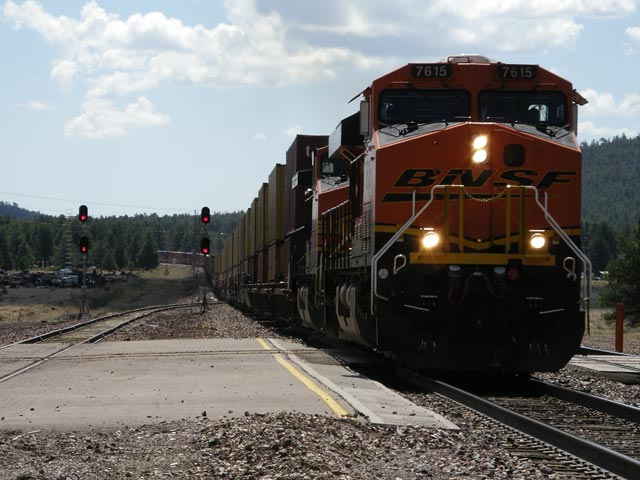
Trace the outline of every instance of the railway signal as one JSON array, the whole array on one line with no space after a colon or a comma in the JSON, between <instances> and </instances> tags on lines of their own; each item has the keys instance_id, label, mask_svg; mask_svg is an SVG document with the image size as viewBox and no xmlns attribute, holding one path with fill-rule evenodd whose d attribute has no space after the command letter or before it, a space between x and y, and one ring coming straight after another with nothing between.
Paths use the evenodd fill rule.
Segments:
<instances>
[{"instance_id":1,"label":"railway signal","mask_svg":"<svg viewBox=\"0 0 640 480\"><path fill-rule=\"evenodd\" d=\"M81 253L88 253L89 249L89 241L88 237L84 236L81 236L79 242L79 248Z\"/></svg>"},{"instance_id":2,"label":"railway signal","mask_svg":"<svg viewBox=\"0 0 640 480\"><path fill-rule=\"evenodd\" d=\"M86 222L88 218L88 209L86 205L81 205L79 208L79 212L78 217L81 222Z\"/></svg>"},{"instance_id":3,"label":"railway signal","mask_svg":"<svg viewBox=\"0 0 640 480\"><path fill-rule=\"evenodd\" d=\"M200 250L201 253L206 256L210 253L210 239L205 237L201 239Z\"/></svg>"},{"instance_id":4,"label":"railway signal","mask_svg":"<svg viewBox=\"0 0 640 480\"><path fill-rule=\"evenodd\" d=\"M207 224L209 223L211 218L210 211L209 207L204 207L202 208L200 217L202 222L202 223Z\"/></svg>"}]
</instances>

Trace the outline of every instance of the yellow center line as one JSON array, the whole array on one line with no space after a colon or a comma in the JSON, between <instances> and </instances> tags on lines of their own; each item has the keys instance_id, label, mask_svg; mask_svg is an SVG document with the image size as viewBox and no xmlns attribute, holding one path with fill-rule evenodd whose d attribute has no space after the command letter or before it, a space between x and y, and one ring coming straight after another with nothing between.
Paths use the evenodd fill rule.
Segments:
<instances>
[{"instance_id":1,"label":"yellow center line","mask_svg":"<svg viewBox=\"0 0 640 480\"><path fill-rule=\"evenodd\" d=\"M309 377L303 373L287 360L280 353L274 353L273 355L277 362L282 366L314 393L321 398L334 413L337 417L348 417L349 413L327 392L319 386ZM266 350L273 350L273 348L264 340L260 338L256 338L257 342Z\"/></svg>"},{"instance_id":2,"label":"yellow center line","mask_svg":"<svg viewBox=\"0 0 640 480\"><path fill-rule=\"evenodd\" d=\"M256 338L257 342L266 350L271 350L273 349L270 344L269 344L264 340L261 338Z\"/></svg>"}]
</instances>

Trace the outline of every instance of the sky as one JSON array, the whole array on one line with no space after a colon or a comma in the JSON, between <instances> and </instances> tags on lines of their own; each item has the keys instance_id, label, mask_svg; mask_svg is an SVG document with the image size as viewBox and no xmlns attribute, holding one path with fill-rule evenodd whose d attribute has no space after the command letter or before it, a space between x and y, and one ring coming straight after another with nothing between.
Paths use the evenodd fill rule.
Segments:
<instances>
[{"instance_id":1,"label":"sky","mask_svg":"<svg viewBox=\"0 0 640 480\"><path fill-rule=\"evenodd\" d=\"M640 18L638 1L623 0L325 0L321 2L298 0L120 0L0 1L0 200L51 215L76 215L80 204L87 204L91 216L193 213L208 205L213 212L245 211L276 163L285 163L285 153L296 134L329 135L341 119L357 111L358 102L348 102L376 78L409 62L433 62L459 53L477 53L505 63L539 64L569 80L590 103L580 109L579 140L589 142L624 134L632 138L640 134Z\"/></svg>"}]
</instances>

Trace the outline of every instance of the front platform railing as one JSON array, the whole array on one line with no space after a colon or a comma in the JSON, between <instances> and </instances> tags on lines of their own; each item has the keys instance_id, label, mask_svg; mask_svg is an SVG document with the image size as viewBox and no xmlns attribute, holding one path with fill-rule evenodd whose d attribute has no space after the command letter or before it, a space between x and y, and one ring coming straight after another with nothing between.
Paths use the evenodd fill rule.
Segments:
<instances>
[{"instance_id":1,"label":"front platform railing","mask_svg":"<svg viewBox=\"0 0 640 480\"><path fill-rule=\"evenodd\" d=\"M584 281L582 283L582 296L581 301L587 310L591 293L591 262L553 217L548 208L548 194L544 193L544 204L540 199L539 190L533 186L515 186L509 185L500 194L488 197L473 196L464 185L436 185L432 187L428 201L418 211L416 202L417 190L413 191L411 216L373 256L371 264L371 313L375 315L375 299L390 300L378 291L378 265L381 259L398 240L433 203L438 194L444 199L444 227L443 236L445 240L444 253L437 258L432 256L434 263L443 264L450 259L452 263L459 263L465 255L464 216L464 199L488 202L504 198L506 202L505 215L505 234L503 258L506 255L517 257L526 261L529 256L533 259L536 255L527 253L525 243L526 234L525 211L526 192L531 192L536 205L543 213L545 220L554 232L568 247L583 266ZM457 235L450 236L451 202L457 200L458 216ZM474 262L482 263L493 262L496 257L495 253L475 253L471 256ZM511 237L515 216L518 228L517 238ZM568 276L577 276L566 266L567 258L563 264ZM450 253L451 244L456 245L457 253ZM517 212L513 212L513 198L518 200L516 204ZM517 248L512 252L513 245L517 240ZM482 261L484 256L488 262Z\"/></svg>"}]
</instances>

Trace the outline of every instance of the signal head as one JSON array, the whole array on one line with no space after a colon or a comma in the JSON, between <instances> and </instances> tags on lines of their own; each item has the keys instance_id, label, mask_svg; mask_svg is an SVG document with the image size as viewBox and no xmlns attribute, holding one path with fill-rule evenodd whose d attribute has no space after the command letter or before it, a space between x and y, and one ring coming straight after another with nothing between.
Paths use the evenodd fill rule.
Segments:
<instances>
[{"instance_id":1,"label":"signal head","mask_svg":"<svg viewBox=\"0 0 640 480\"><path fill-rule=\"evenodd\" d=\"M88 237L84 236L82 236L79 241L79 249L81 253L88 253L89 249L89 242Z\"/></svg>"},{"instance_id":2,"label":"signal head","mask_svg":"<svg viewBox=\"0 0 640 480\"><path fill-rule=\"evenodd\" d=\"M201 253L206 256L210 253L210 242L209 238L206 238L206 237L201 239L200 250Z\"/></svg>"},{"instance_id":3,"label":"signal head","mask_svg":"<svg viewBox=\"0 0 640 480\"><path fill-rule=\"evenodd\" d=\"M210 209L207 207L203 207L201 211L201 216L200 214L201 220L204 224L208 224L210 221L211 217L210 213Z\"/></svg>"},{"instance_id":4,"label":"signal head","mask_svg":"<svg viewBox=\"0 0 640 480\"><path fill-rule=\"evenodd\" d=\"M81 205L79 208L79 212L78 217L81 222L86 222L88 218L88 209L86 205Z\"/></svg>"}]
</instances>

